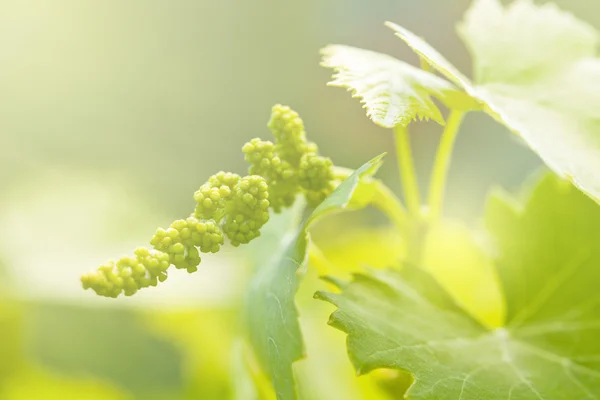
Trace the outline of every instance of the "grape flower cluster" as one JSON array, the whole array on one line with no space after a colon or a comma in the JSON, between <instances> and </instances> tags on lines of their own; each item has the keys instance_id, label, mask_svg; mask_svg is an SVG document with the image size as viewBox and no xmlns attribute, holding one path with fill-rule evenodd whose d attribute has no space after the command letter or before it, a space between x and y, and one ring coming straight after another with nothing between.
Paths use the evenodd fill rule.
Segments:
<instances>
[{"instance_id":1,"label":"grape flower cluster","mask_svg":"<svg viewBox=\"0 0 600 400\"><path fill-rule=\"evenodd\" d=\"M309 207L315 207L329 195L338 183L334 175L333 164L329 158L320 156L316 144L307 140L303 122L297 113L286 106L274 105L268 127L275 138L274 142L254 138L243 146L245 161L250 164L248 175L242 177L234 173L220 171L209 178L193 195L196 205L194 211L188 218L174 221L167 229L159 228L150 241L151 248L138 247L131 256L125 256L116 261L109 261L96 270L80 277L84 289L91 289L101 296L117 298L120 294L129 296L146 287L155 286L167 278L167 270L172 264L177 269L184 269L191 273L196 271L201 261L200 253L217 253L224 243L226 236L233 247L248 243L259 236L261 227L269 220L269 208L277 213L293 204L298 195L303 194Z\"/></svg>"}]
</instances>

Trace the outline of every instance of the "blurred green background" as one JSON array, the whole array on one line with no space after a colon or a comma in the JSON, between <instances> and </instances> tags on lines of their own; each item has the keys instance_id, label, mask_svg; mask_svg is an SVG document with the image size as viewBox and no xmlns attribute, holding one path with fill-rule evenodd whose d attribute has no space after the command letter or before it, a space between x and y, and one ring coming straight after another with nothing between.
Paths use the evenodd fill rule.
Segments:
<instances>
[{"instance_id":1,"label":"blurred green background","mask_svg":"<svg viewBox=\"0 0 600 400\"><path fill-rule=\"evenodd\" d=\"M311 137L336 164L354 168L382 151L393 151L392 134L371 124L358 103L342 90L325 87L331 72L319 67L319 49L330 43L342 43L384 52L416 64L416 56L382 24L389 19L423 36L462 71L470 71L470 58L453 29L470 2L466 0L329 0L288 1L120 0L91 1L71 0L0 0L0 183L0 399L256 399L240 380L237 338L240 332L237 310L251 266L244 254L227 249L217 257L207 256L198 274L173 274L167 284L129 298L103 300L81 290L78 275L147 241L156 227L188 214L193 204L192 193L211 174L222 169L240 173L245 170L240 147L253 136L269 137L266 124L272 104L285 103L301 113ZM489 187L498 184L512 190L541 165L537 157L506 130L484 115L469 115L458 141L449 178L446 214L476 225ZM320 334L305 328L309 357L298 369L304 399L351 399L359 392L340 395L337 380L353 375L344 355L343 335L323 326L330 308L307 306L305 327L314 326ZM441 128L431 122L411 125L418 175L427 178ZM587 0L561 0L557 4L600 27L600 3ZM388 162L379 175L397 192L399 188L394 162ZM318 354L324 348L336 348L328 360L310 359L311 347ZM424 190L428 179L420 179Z\"/></svg>"}]
</instances>

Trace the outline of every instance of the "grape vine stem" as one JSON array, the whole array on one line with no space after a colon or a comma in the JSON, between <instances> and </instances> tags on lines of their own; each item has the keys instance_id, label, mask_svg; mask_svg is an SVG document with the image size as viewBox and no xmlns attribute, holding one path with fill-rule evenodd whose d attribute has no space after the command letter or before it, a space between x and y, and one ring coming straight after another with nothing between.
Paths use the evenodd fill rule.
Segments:
<instances>
[{"instance_id":1,"label":"grape vine stem","mask_svg":"<svg viewBox=\"0 0 600 400\"><path fill-rule=\"evenodd\" d=\"M439 219L441 215L445 189L449 167L455 141L461 124L465 114L465 111L455 110L451 110L446 126L442 134L435 161L431 177L428 200L429 212L429 217L431 221L435 221Z\"/></svg>"},{"instance_id":2,"label":"grape vine stem","mask_svg":"<svg viewBox=\"0 0 600 400\"><path fill-rule=\"evenodd\" d=\"M396 153L398 166L404 195L408 211L415 216L420 216L420 195L414 165L408 131L405 126L397 125L394 129L396 144Z\"/></svg>"}]
</instances>

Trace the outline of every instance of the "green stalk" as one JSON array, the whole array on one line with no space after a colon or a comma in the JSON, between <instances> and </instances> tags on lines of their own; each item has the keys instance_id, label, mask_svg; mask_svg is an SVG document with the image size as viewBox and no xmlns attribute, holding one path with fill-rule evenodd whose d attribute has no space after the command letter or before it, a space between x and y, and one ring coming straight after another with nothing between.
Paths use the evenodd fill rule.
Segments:
<instances>
[{"instance_id":1,"label":"green stalk","mask_svg":"<svg viewBox=\"0 0 600 400\"><path fill-rule=\"evenodd\" d=\"M397 162L404 194L408 210L413 216L420 216L420 195L416 177L411 149L410 141L407 128L399 125L394 128L396 143L396 150Z\"/></svg>"},{"instance_id":2,"label":"green stalk","mask_svg":"<svg viewBox=\"0 0 600 400\"><path fill-rule=\"evenodd\" d=\"M459 128L465 115L465 111L452 110L450 114L445 128L442 134L435 161L434 168L432 172L430 184L428 201L429 209L429 215L431 222L439 219L441 215L444 193L452 152Z\"/></svg>"}]
</instances>

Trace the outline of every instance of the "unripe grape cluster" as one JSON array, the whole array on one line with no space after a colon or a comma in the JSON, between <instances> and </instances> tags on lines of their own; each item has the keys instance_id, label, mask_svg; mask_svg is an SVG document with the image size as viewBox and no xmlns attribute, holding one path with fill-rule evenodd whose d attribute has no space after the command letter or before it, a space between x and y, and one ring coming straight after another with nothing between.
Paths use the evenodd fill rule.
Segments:
<instances>
[{"instance_id":1,"label":"unripe grape cluster","mask_svg":"<svg viewBox=\"0 0 600 400\"><path fill-rule=\"evenodd\" d=\"M260 229L269 219L269 208L270 204L269 199L268 186L266 181L262 176L256 175L250 175L241 179L235 188L230 208L223 225L223 230L233 246L248 243L260 235Z\"/></svg>"},{"instance_id":2,"label":"unripe grape cluster","mask_svg":"<svg viewBox=\"0 0 600 400\"><path fill-rule=\"evenodd\" d=\"M287 106L275 105L273 109L268 125L275 138L275 142L263 141L257 138L252 140L244 146L245 160L252 165L248 172L264 176L269 186L269 200L274 211L278 212L292 205L299 193L303 193L310 207L315 207L335 189L335 181L333 169L333 163L329 158L318 156L318 148L316 144L307 140L304 125L298 114Z\"/></svg>"},{"instance_id":3,"label":"unripe grape cluster","mask_svg":"<svg viewBox=\"0 0 600 400\"><path fill-rule=\"evenodd\" d=\"M260 229L269 219L269 209L277 213L293 204L298 195L302 193L311 207L315 207L333 191L336 184L332 161L328 158L320 156L316 144L307 141L304 125L298 114L287 106L275 105L268 126L275 138L274 143L256 138L245 144L242 150L250 167L247 176L242 177L236 174L222 171L212 176L194 193L195 209L188 218L174 221L167 229L159 228L149 242L153 249L141 247L136 249L133 255L123 257L116 261L109 261L95 271L82 276L81 281L84 289L91 289L101 296L116 297L122 294L129 296L146 287L155 286L167 278L167 271L171 264L177 269L184 269L191 273L196 271L201 261L200 253L217 253L224 243L225 236L233 246L248 243L260 235Z\"/></svg>"},{"instance_id":4,"label":"unripe grape cluster","mask_svg":"<svg viewBox=\"0 0 600 400\"><path fill-rule=\"evenodd\" d=\"M241 179L239 175L222 171L212 176L194 194L194 199L197 203L194 214L197 218L204 219L213 219L220 220L223 216L227 204L233 192L236 185Z\"/></svg>"},{"instance_id":5,"label":"unripe grape cluster","mask_svg":"<svg viewBox=\"0 0 600 400\"><path fill-rule=\"evenodd\" d=\"M319 151L315 143L307 141L306 134L303 122L297 113L286 106L276 105L272 109L272 113L268 125L276 140L276 152L280 158L290 163L293 167L298 168L303 155L311 153L315 154Z\"/></svg>"},{"instance_id":6,"label":"unripe grape cluster","mask_svg":"<svg viewBox=\"0 0 600 400\"><path fill-rule=\"evenodd\" d=\"M334 189L334 179L333 164L331 159L311 153L307 153L301 157L299 172L299 181L300 185L305 191L305 196L308 204L314 207L324 200Z\"/></svg>"},{"instance_id":7,"label":"unripe grape cluster","mask_svg":"<svg viewBox=\"0 0 600 400\"><path fill-rule=\"evenodd\" d=\"M164 281L167 276L167 270L170 265L169 255L163 252L140 247L135 250L133 256L126 256L121 258L116 262L110 261L99 267L97 271L82 276L81 281L84 289L92 288L98 295L115 298L122 293L129 296L135 294L139 289L151 286L157 286L158 282Z\"/></svg>"}]
</instances>

